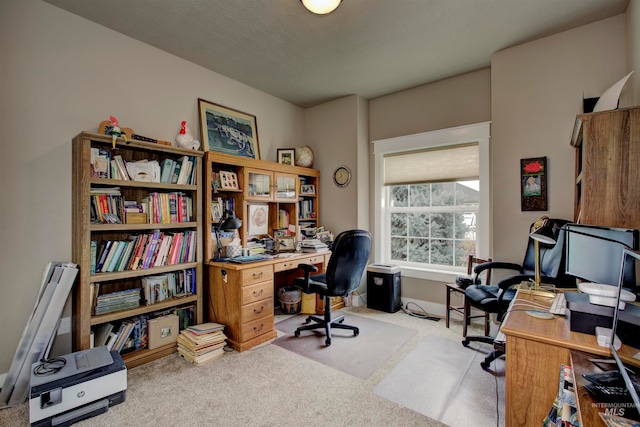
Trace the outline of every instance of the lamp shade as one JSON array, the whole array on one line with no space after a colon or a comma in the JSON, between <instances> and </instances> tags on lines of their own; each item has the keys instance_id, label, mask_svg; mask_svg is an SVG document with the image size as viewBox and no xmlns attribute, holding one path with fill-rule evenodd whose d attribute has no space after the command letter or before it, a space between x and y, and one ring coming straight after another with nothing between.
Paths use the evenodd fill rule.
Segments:
<instances>
[{"instance_id":1,"label":"lamp shade","mask_svg":"<svg viewBox=\"0 0 640 427\"><path fill-rule=\"evenodd\" d=\"M219 227L221 229L225 231L230 231L238 229L242 226L242 221L236 217L234 211L227 211L226 218L222 222Z\"/></svg>"},{"instance_id":2,"label":"lamp shade","mask_svg":"<svg viewBox=\"0 0 640 427\"><path fill-rule=\"evenodd\" d=\"M543 217L538 221L534 224L533 229L530 234L530 237L536 241L546 244L555 244L556 241L553 230L553 225L547 217Z\"/></svg>"},{"instance_id":3,"label":"lamp shade","mask_svg":"<svg viewBox=\"0 0 640 427\"><path fill-rule=\"evenodd\" d=\"M342 0L300 0L305 7L310 11L316 14L327 14L333 11L340 5Z\"/></svg>"}]
</instances>

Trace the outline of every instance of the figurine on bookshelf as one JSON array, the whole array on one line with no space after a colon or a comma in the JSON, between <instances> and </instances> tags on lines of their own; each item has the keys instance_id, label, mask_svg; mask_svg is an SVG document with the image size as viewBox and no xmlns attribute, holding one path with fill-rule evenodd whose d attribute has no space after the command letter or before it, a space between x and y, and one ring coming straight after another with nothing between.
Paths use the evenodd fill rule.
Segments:
<instances>
[{"instance_id":1,"label":"figurine on bookshelf","mask_svg":"<svg viewBox=\"0 0 640 427\"><path fill-rule=\"evenodd\" d=\"M110 116L111 126L106 128L106 133L112 135L112 148L115 149L116 147L116 141L118 137L123 137L126 143L128 142L126 133L122 131L118 124L118 120L114 116Z\"/></svg>"},{"instance_id":2,"label":"figurine on bookshelf","mask_svg":"<svg viewBox=\"0 0 640 427\"><path fill-rule=\"evenodd\" d=\"M200 147L200 142L195 139L186 124L186 120L181 122L181 127L176 137L176 142L178 146L183 148L190 149L198 150Z\"/></svg>"}]
</instances>

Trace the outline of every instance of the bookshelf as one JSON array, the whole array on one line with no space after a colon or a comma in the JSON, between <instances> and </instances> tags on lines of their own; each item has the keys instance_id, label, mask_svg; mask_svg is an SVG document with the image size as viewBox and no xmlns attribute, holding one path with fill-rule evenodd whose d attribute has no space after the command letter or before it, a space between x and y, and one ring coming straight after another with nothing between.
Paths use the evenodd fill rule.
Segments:
<instances>
[{"instance_id":1,"label":"bookshelf","mask_svg":"<svg viewBox=\"0 0 640 427\"><path fill-rule=\"evenodd\" d=\"M110 136L84 132L73 138L72 203L72 258L79 268L79 280L74 290L73 321L73 351L88 349L91 345L91 333L106 323L120 323L140 316L146 319L158 313L189 309L193 315L193 323L198 324L203 322L202 209L202 152L138 141L117 140L115 150ZM139 305L131 308L94 315L94 306L97 296L139 287L141 299ZM177 344L173 343L152 349L144 348L123 351L123 359L129 368L139 365L175 352ZM147 305L144 297L143 282L152 277L164 277L174 292L166 292L158 302ZM128 164L141 161L158 161L158 169L145 169L134 179L122 179L116 163L110 163L117 155ZM185 172L178 183L164 182L151 182L142 175L157 173L159 177L167 160L181 163ZM123 245L121 258L113 257L116 261L100 263L100 254L109 243ZM95 158L102 155L107 156L106 169L104 160ZM134 212L143 205L146 213ZM102 197L109 191L116 195ZM141 259L136 262L136 251Z\"/></svg>"},{"instance_id":2,"label":"bookshelf","mask_svg":"<svg viewBox=\"0 0 640 427\"><path fill-rule=\"evenodd\" d=\"M245 247L252 236L249 229L249 205L262 205L267 207L268 215L266 231L272 236L283 228L280 220L281 214L287 217L293 235L299 238L300 230L303 226L319 227L319 191L320 171L308 168L281 164L274 162L212 152L206 152L204 156L204 184L205 188L204 205L204 244L205 262L213 258L216 247L214 228L218 221L214 216L212 204L221 198L225 207L232 205L236 216L243 221L243 226L238 230L242 246ZM223 188L217 183L221 172L232 172L237 178L237 188ZM301 191L301 185L305 185L306 194Z\"/></svg>"},{"instance_id":3,"label":"bookshelf","mask_svg":"<svg viewBox=\"0 0 640 427\"><path fill-rule=\"evenodd\" d=\"M604 226L637 228L640 221L640 188L638 184L640 177L640 107L635 107L577 115L570 144L575 148L574 220L581 223Z\"/></svg>"}]
</instances>

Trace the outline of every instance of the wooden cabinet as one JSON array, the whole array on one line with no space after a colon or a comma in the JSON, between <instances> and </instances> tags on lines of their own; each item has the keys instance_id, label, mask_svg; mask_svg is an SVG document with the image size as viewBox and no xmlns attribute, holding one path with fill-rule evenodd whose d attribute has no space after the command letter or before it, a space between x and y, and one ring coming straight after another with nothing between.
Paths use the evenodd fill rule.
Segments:
<instances>
[{"instance_id":1,"label":"wooden cabinet","mask_svg":"<svg viewBox=\"0 0 640 427\"><path fill-rule=\"evenodd\" d=\"M167 312L182 309L193 313L193 323L201 323L203 318L202 257L202 152L143 142L118 140L114 150L110 136L83 132L73 139L73 156L72 259L79 267L79 279L74 289L73 322L73 346L75 351L90 348L92 331L106 323L117 323L138 316L146 317L162 311ZM163 164L167 159L178 161L187 157L192 170L188 184L176 184L138 180L114 179L109 173L97 178L92 157L101 152L110 157L120 156L125 162L148 160ZM100 247L110 242L143 242L143 236L172 236L166 242L166 252L151 251L149 246L140 246L149 253L149 264L140 263L135 265L123 256L120 267L103 271L96 270ZM189 275L189 288L154 304L146 305L142 288L145 278L168 274L175 275L173 279ZM142 303L134 308L95 315L94 299L99 295L138 288ZM101 193L115 188L120 195L113 202L121 217L112 221L96 221L95 193ZM124 214L125 201L141 205L146 198L149 203L150 198L165 201L166 216L149 212L136 221L128 221ZM129 368L177 351L174 343L154 349L142 348L122 355ZM155 257L158 252L166 254L161 258Z\"/></svg>"},{"instance_id":2,"label":"wooden cabinet","mask_svg":"<svg viewBox=\"0 0 640 427\"><path fill-rule=\"evenodd\" d=\"M640 107L577 115L571 144L576 148L575 169L574 221L582 223L604 226L640 228Z\"/></svg>"},{"instance_id":3,"label":"wooden cabinet","mask_svg":"<svg viewBox=\"0 0 640 427\"><path fill-rule=\"evenodd\" d=\"M300 229L305 226L315 227L319 225L319 196L319 171L312 169L281 164L274 162L212 152L206 152L204 160L204 169L205 191L204 204L205 208L204 229L205 259L209 260L215 256L214 252L217 246L214 232L215 226L218 222L214 212L229 209L233 210L236 216L244 222L238 231L243 248L254 236L249 229L249 206L253 204L262 204L267 206L268 214L266 232L274 237L275 232L288 224L294 235L299 237ZM233 172L238 178L238 189L223 189L218 185L217 178L221 172ZM301 191L301 182L305 183L306 194Z\"/></svg>"}]
</instances>

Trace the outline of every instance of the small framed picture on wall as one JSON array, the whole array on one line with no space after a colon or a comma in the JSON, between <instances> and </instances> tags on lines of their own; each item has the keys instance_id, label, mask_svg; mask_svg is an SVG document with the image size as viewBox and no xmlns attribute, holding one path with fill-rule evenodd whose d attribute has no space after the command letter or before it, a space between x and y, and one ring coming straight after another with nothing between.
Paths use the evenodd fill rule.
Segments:
<instances>
[{"instance_id":1,"label":"small framed picture on wall","mask_svg":"<svg viewBox=\"0 0 640 427\"><path fill-rule=\"evenodd\" d=\"M546 184L547 170L546 157L521 159L520 170L521 196L521 211L547 211L547 182Z\"/></svg>"}]
</instances>

